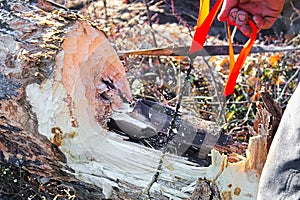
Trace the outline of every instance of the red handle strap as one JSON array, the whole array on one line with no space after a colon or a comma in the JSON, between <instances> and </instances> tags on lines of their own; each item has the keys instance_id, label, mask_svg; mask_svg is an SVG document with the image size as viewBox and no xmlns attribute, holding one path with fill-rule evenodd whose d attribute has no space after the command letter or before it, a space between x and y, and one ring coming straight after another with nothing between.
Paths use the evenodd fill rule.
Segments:
<instances>
[{"instance_id":1,"label":"red handle strap","mask_svg":"<svg viewBox=\"0 0 300 200\"><path fill-rule=\"evenodd\" d=\"M202 48L204 44L210 28L216 16L218 11L220 8L222 4L223 0L217 0L209 13L208 11L209 9L209 0L200 0L200 9L199 13L197 26L195 28L195 32L190 50L190 54L191 54L202 49ZM208 12L207 16L204 14Z\"/></svg>"},{"instance_id":2,"label":"red handle strap","mask_svg":"<svg viewBox=\"0 0 300 200\"><path fill-rule=\"evenodd\" d=\"M250 38L244 46L239 55L235 63L234 58L234 54L233 47L231 39L231 34L229 24L229 20L227 20L228 24L228 29L227 27L228 35L229 46L230 66L230 70L227 82L224 91L224 95L227 96L233 93L236 82L239 72L251 50L256 38L258 31L256 25L249 19L249 24L252 30L252 34L249 36ZM202 49L204 44L210 28L224 0L217 0L210 12L209 11L209 0L200 0L200 7L197 25L195 28L195 32L190 50L190 54L191 54ZM231 23L232 25L236 24Z\"/></svg>"}]
</instances>

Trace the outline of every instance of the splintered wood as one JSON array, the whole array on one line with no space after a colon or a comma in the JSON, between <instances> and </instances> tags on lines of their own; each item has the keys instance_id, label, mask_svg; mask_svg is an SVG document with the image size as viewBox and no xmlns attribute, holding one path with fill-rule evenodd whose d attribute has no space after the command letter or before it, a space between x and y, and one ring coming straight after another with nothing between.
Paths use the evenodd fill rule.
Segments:
<instances>
[{"instance_id":1,"label":"splintered wood","mask_svg":"<svg viewBox=\"0 0 300 200\"><path fill-rule=\"evenodd\" d=\"M57 55L54 80L49 79L40 85L34 84L27 86L27 94L39 121L39 131L50 138L54 135L50 130L54 128L59 129L59 137L52 140L58 143L67 157L68 165L73 168L81 179L95 184L102 185L107 198L111 196L112 187L117 187L116 183L111 180L123 180L137 186L140 191L146 188L157 168L160 158L160 151L122 140L122 136L109 132L101 127L99 122L103 119L109 105L120 106L121 102L114 87L119 88L124 94L127 99L132 98L124 69L102 31L92 28L87 22L79 21L70 29L62 46L62 51ZM257 192L260 171L264 161L259 159L261 143L256 149L255 145L250 146L248 158L238 155L238 162L230 163L226 155L222 155L214 149L212 153L212 164L208 167L201 167L179 156L167 154L163 161L160 182L155 183L150 192L159 192L173 199L188 199L195 186L195 182L199 177L215 183L223 199L229 198L240 200L255 199ZM104 179L102 175L110 177L110 180ZM104 92L108 98L100 97Z\"/></svg>"}]
</instances>

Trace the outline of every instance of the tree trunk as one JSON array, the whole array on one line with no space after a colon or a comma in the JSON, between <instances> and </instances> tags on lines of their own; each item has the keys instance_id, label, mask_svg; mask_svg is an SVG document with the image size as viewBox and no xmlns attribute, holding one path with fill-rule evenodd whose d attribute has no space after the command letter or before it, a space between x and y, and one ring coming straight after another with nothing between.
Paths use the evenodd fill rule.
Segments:
<instances>
[{"instance_id":1,"label":"tree trunk","mask_svg":"<svg viewBox=\"0 0 300 200\"><path fill-rule=\"evenodd\" d=\"M217 185L212 193L214 200L221 196L231 195L233 199L250 199L256 196L258 181L257 174L261 168L261 163L253 164L256 156L260 156L262 150L249 149L249 158L237 157L241 162L234 164L228 164L228 158L214 150L212 152L212 165L205 167L195 164L180 156L166 153L162 155L161 151L128 142L128 136L121 136L102 127L101 123L115 110L124 104L118 94L119 89L127 101L131 101L131 95L124 68L118 58L116 53L103 33L93 23L76 13L43 0L33 1L5 0L1 3L0 14L1 18L0 31L0 58L1 62L0 75L0 170L1 185L0 199L18 199L36 196L40 198L85 199L100 199L104 198L121 199L145 199L144 191L149 189L151 197L158 199L176 198L181 199L190 198L199 177L208 179ZM159 129L148 124L140 124L128 128L128 118L134 114L128 108L121 110L126 118L115 118L115 122L120 124L135 137L142 130L149 135L154 133ZM209 125L205 124L208 128L198 125L196 129L205 129L201 136L206 154L210 151L218 140L218 133ZM192 131L194 126L185 122L184 127L197 136L198 131ZM149 184L158 170L159 175L155 185L149 188ZM194 142L188 137L180 137L178 141L186 139L186 145ZM180 151L185 152L188 147L183 144ZM235 179L233 173L240 174L240 180ZM202 197L194 191L193 199ZM208 186L207 180L197 183ZM11 176L5 176L7 169L11 172ZM159 163L163 165L157 170ZM218 186L220 193L215 191Z\"/></svg>"}]
</instances>

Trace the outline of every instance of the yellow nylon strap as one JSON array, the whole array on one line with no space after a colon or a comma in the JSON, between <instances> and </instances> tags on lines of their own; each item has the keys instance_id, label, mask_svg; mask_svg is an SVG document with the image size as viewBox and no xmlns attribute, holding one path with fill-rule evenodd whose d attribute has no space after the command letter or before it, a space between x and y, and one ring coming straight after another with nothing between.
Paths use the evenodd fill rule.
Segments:
<instances>
[{"instance_id":1,"label":"yellow nylon strap","mask_svg":"<svg viewBox=\"0 0 300 200\"><path fill-rule=\"evenodd\" d=\"M194 54L193 53L202 49L206 39L206 37L213 22L222 4L223 0L216 0L216 2L210 11L209 12L209 8L210 0L200 0L200 8L197 25L195 28L195 32L190 50L190 54Z\"/></svg>"},{"instance_id":2,"label":"yellow nylon strap","mask_svg":"<svg viewBox=\"0 0 300 200\"><path fill-rule=\"evenodd\" d=\"M197 27L200 27L201 25L208 15L209 14L210 0L200 0L199 15L198 15L199 17L197 23Z\"/></svg>"},{"instance_id":3,"label":"yellow nylon strap","mask_svg":"<svg viewBox=\"0 0 300 200\"><path fill-rule=\"evenodd\" d=\"M230 67L230 71L231 73L234 67L235 60L234 57L234 53L232 41L230 26L231 25L227 22L226 24L227 28L228 41L229 45L229 59Z\"/></svg>"}]
</instances>

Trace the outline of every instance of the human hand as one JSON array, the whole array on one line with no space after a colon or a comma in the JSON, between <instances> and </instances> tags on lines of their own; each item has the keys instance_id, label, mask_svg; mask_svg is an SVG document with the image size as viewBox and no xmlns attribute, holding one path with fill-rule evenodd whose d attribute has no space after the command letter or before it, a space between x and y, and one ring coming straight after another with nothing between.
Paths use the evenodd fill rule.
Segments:
<instances>
[{"instance_id":1,"label":"human hand","mask_svg":"<svg viewBox=\"0 0 300 200\"><path fill-rule=\"evenodd\" d=\"M249 25L248 20L251 16L258 29L268 29L273 25L280 14L284 4L284 0L276 0L278 1L272 0L224 0L218 19L221 21L228 19L232 23L236 24L242 32L246 35L251 35L251 29Z\"/></svg>"}]
</instances>

